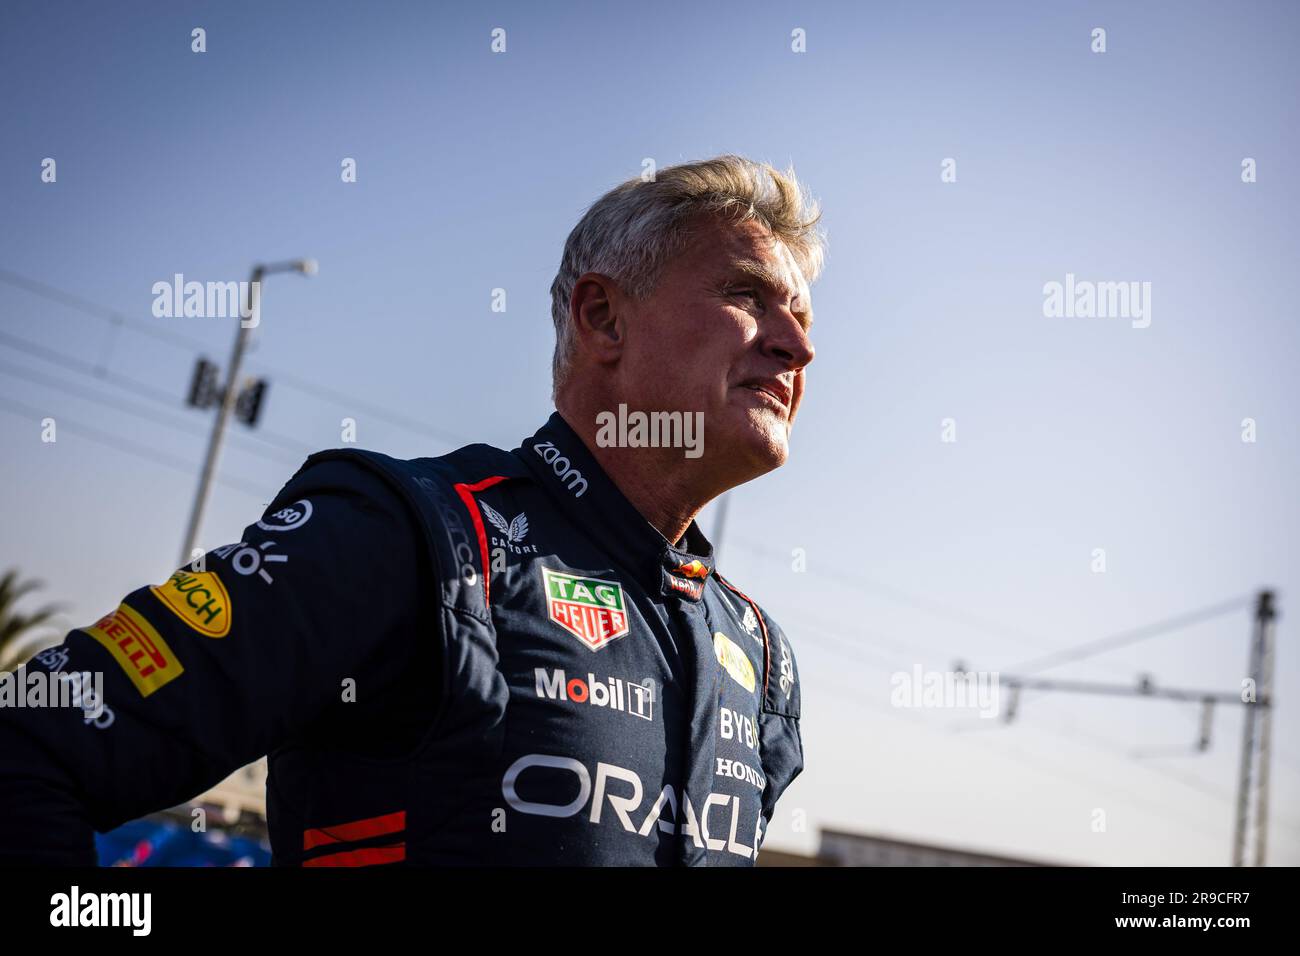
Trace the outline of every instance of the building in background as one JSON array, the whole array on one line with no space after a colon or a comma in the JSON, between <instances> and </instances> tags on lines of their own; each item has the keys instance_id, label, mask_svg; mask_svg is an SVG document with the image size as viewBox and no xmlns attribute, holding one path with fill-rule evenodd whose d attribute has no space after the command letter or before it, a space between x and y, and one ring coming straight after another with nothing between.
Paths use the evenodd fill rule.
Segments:
<instances>
[{"instance_id":1,"label":"building in background","mask_svg":"<svg viewBox=\"0 0 1300 956\"><path fill-rule=\"evenodd\" d=\"M820 844L816 855L809 856L765 849L759 854L758 865L776 867L801 866L868 867L911 866L1036 866L1071 865L1038 860L1029 860L933 844L928 844L875 835L823 829L820 835Z\"/></svg>"}]
</instances>

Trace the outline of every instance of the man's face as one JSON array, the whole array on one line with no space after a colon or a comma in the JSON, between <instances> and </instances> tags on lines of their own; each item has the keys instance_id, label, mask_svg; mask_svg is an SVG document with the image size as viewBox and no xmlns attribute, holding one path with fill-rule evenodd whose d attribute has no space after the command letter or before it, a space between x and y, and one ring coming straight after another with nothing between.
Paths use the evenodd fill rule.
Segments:
<instances>
[{"instance_id":1,"label":"man's face","mask_svg":"<svg viewBox=\"0 0 1300 956\"><path fill-rule=\"evenodd\" d=\"M644 411L704 411L704 461L727 472L744 472L749 478L782 465L788 456L788 436L803 395L806 367L815 355L808 333L812 322L811 292L789 249L757 222L732 223L715 219L702 223L691 245L666 266L655 291L646 299L628 303L627 344L620 370L629 404Z\"/></svg>"}]
</instances>

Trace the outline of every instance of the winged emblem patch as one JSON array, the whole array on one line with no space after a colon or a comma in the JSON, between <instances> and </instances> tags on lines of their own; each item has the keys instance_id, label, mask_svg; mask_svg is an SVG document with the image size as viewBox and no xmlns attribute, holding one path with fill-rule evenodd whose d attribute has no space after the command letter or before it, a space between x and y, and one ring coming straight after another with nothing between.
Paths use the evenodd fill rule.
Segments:
<instances>
[{"instance_id":1,"label":"winged emblem patch","mask_svg":"<svg viewBox=\"0 0 1300 956\"><path fill-rule=\"evenodd\" d=\"M509 521L499 512L483 501L479 501L480 506L489 521L505 538L510 543L515 544L522 543L529 530L529 526L526 513L522 512Z\"/></svg>"}]
</instances>

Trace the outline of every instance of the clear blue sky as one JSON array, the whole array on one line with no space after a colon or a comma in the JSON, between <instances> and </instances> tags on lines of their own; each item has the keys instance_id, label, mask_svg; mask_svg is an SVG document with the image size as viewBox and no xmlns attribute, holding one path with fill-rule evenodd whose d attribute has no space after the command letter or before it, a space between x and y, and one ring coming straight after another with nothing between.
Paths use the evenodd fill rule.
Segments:
<instances>
[{"instance_id":1,"label":"clear blue sky","mask_svg":"<svg viewBox=\"0 0 1300 956\"><path fill-rule=\"evenodd\" d=\"M402 456L438 454L471 439L512 446L549 414L549 288L566 234L589 202L653 158L659 166L731 151L795 168L825 205L828 269L815 290L817 356L788 467L733 494L721 567L783 621L802 664L807 770L783 799L768 845L811 851L821 825L1056 860L1110 864L1227 862L1241 709L1220 709L1211 752L1134 758L1132 751L1191 747L1199 716L1191 705L1031 694L1011 727L950 712L890 708L890 674L913 667L1007 669L1046 653L1273 586L1280 589L1271 860L1300 864L1300 742L1296 742L1298 553L1296 322L1298 11L1293 3L731 3L683 4L7 3L0 8L0 75L5 105L0 162L0 268L117 312L169 342L0 281L0 561L46 581L69 626L93 620L132 587L163 580L177 558L208 420L180 403L197 353L224 363L234 327L227 319L153 319L151 285L178 272L198 281L244 279L253 261L316 256L319 276L270 278L251 368L272 381L263 427L229 445L201 543L234 541L310 449L339 445L341 418L356 418L360 444ZM1244 675L1250 616L1242 610L1046 674L1233 691ZM1152 282L1152 320L1044 318L1042 286L1070 273L1087 280ZM41 444L39 418L58 420L58 442ZM340 182L342 158L357 159L358 183ZM1258 183L1241 183L1242 158L1258 160ZM1090 52L1092 28L1107 29L1107 53ZM492 28L506 29L508 52L489 51ZM190 52L192 28L207 30L207 53ZM57 160L57 183L39 181L44 157ZM792 29L807 30L807 53L790 52ZM957 183L940 182L940 163L957 159ZM1244 417L1258 422L1258 442L1239 440ZM956 419L958 441L940 442L942 419ZM1091 571L1093 548L1106 549L1106 573ZM506 313L489 308L496 287L508 292ZM792 549L806 550L807 571L791 571Z\"/></svg>"}]
</instances>

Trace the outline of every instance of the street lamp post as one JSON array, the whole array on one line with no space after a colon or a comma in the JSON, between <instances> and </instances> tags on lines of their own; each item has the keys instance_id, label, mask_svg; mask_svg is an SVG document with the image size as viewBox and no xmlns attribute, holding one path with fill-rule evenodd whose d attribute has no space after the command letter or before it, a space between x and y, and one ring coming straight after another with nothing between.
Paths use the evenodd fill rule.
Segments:
<instances>
[{"instance_id":1,"label":"street lamp post","mask_svg":"<svg viewBox=\"0 0 1300 956\"><path fill-rule=\"evenodd\" d=\"M314 259L302 259L270 264L259 264L254 267L248 289L245 311L248 321L241 320L237 331L224 385L221 395L184 542L180 563L183 566L192 563L202 520L221 449L226 423L235 404L239 370L249 337L250 330L260 323L260 284L265 275L287 272L297 272L306 276L314 275L318 268Z\"/></svg>"}]
</instances>

